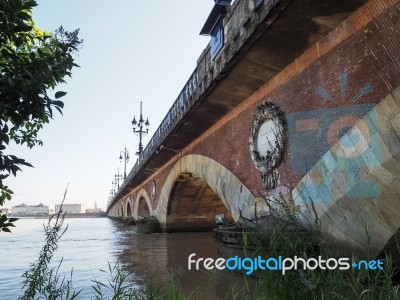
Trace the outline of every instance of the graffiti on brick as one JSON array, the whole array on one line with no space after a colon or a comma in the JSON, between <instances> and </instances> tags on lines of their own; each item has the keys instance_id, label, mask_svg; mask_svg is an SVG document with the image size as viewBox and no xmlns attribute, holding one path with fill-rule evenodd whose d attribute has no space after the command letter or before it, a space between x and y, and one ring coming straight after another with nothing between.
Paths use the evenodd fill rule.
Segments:
<instances>
[{"instance_id":1,"label":"graffiti on brick","mask_svg":"<svg viewBox=\"0 0 400 300\"><path fill-rule=\"evenodd\" d=\"M293 173L297 175L303 175L307 174L299 188L299 193L305 201L309 200L329 202L334 200L335 195L344 195L349 198L356 198L363 197L368 198L380 196L381 188L379 183L367 177L370 168L379 167L382 160L380 138L377 132L377 114L373 104L357 104L356 102L373 90L372 84L367 83L353 95L347 95L348 76L345 72L338 76L338 83L340 90L340 98L336 99L321 85L316 87L315 92L327 102L345 103L345 106L338 106L333 108L321 109L291 113L287 115L289 144Z\"/></svg>"}]
</instances>

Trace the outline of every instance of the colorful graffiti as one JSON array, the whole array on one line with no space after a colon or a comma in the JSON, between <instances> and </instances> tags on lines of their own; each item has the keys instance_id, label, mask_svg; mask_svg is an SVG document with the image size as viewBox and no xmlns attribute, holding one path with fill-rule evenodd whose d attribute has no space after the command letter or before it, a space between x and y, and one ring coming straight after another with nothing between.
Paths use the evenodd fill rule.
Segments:
<instances>
[{"instance_id":1,"label":"colorful graffiti","mask_svg":"<svg viewBox=\"0 0 400 300\"><path fill-rule=\"evenodd\" d=\"M363 99L363 96L373 91L372 84L368 83L361 88L355 95L347 95L348 77L347 73L342 73L337 77L340 89L340 99L335 99L321 84L315 88L315 92L326 101L336 103L341 106L325 109L320 109L287 114L289 146L293 171L296 175L307 175L299 190L300 194L305 201L310 200L317 202L326 202L333 201L334 195L344 195L349 198L355 198L364 197L368 198L380 196L381 191L380 184L371 178L367 178L368 169L380 166L382 159L380 140L377 128L378 124L376 111L373 104L352 104Z\"/></svg>"}]
</instances>

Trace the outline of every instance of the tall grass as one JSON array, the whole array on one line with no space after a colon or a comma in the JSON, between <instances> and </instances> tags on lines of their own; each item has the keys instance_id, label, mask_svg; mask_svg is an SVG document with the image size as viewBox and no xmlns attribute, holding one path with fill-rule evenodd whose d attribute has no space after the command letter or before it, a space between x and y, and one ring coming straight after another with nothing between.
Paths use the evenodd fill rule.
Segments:
<instances>
[{"instance_id":1,"label":"tall grass","mask_svg":"<svg viewBox=\"0 0 400 300\"><path fill-rule=\"evenodd\" d=\"M249 290L247 286L240 288L232 287L228 294L227 299L342 299L358 299L373 300L400 299L400 285L392 280L398 271L394 266L391 255L387 255L384 259L384 269L367 270L363 269L359 270L351 267L347 270L324 270L320 269L310 270L289 270L283 276L280 270L265 270L257 273L257 283L255 289ZM274 225L269 227L267 235L259 234L268 240L259 241L257 248L250 256L260 256L264 258L273 257L293 258L295 256L306 259L319 256L323 259L334 258L339 258L339 254L332 250L322 242L318 217L315 223L306 228L298 220L298 211L291 198L285 199L281 196L267 204L275 221ZM369 246L373 238L369 232L368 226L365 226L365 237ZM244 246L247 247L246 242L250 233L244 231ZM358 257L351 257L350 262L358 261ZM246 248L243 253L247 253Z\"/></svg>"},{"instance_id":2,"label":"tall grass","mask_svg":"<svg viewBox=\"0 0 400 300\"><path fill-rule=\"evenodd\" d=\"M39 255L37 262L31 264L30 269L21 276L25 278L22 289L24 290L24 294L18 300L43 299L53 300L64 299L71 300L76 299L80 292L81 291L73 291L71 282L72 278L72 270L68 280L65 276L61 277L58 273L59 267L61 266L62 262L56 267L50 267L51 261L55 252L58 248L58 242L68 228L68 225L63 229L65 214L60 210L57 214L50 217L46 226L44 226L45 238L45 243ZM62 203L64 203L68 187L67 185L64 195Z\"/></svg>"},{"instance_id":3,"label":"tall grass","mask_svg":"<svg viewBox=\"0 0 400 300\"><path fill-rule=\"evenodd\" d=\"M24 293L18 300L44 299L51 300L68 300L79 299L80 291L75 291L72 284L73 269L70 273L68 277L59 275L59 269L63 260L55 267L51 267L52 258L58 247L58 243L68 228L68 225L64 226L65 213L62 213L62 206L66 197L68 187L67 185L64 195L60 210L58 213L50 217L46 226L44 226L45 240L44 245L39 254L39 258L36 262L31 264L29 270L22 275L24 279L22 289ZM193 299L198 290L193 291L190 295L185 296L179 282L171 275L169 279L167 289L162 291L151 278L146 288L141 290L138 286L132 283L132 274L124 270L124 269L118 261L114 264L108 263L108 270L100 270L108 275L108 280L104 282L94 279L91 287L93 292L93 299L99 300L106 299L118 300L171 299L178 300L189 299Z\"/></svg>"}]
</instances>

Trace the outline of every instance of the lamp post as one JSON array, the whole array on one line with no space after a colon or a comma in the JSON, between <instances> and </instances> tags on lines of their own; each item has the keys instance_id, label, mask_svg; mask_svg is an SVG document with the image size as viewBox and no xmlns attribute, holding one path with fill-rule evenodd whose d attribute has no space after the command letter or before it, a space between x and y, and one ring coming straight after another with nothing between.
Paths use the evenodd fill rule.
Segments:
<instances>
[{"instance_id":1,"label":"lamp post","mask_svg":"<svg viewBox=\"0 0 400 300\"><path fill-rule=\"evenodd\" d=\"M122 159L124 159L124 170L123 179L126 179L126 165L129 160L129 153L125 147L124 150L120 151L120 155L119 157L121 163Z\"/></svg>"},{"instance_id":2,"label":"lamp post","mask_svg":"<svg viewBox=\"0 0 400 300\"><path fill-rule=\"evenodd\" d=\"M112 197L114 197L116 192L115 189L115 182L113 179L112 183L112 187L110 192Z\"/></svg>"},{"instance_id":3,"label":"lamp post","mask_svg":"<svg viewBox=\"0 0 400 300\"><path fill-rule=\"evenodd\" d=\"M117 186L117 190L118 190L120 186L119 182L122 178L123 180L123 178L122 174L119 174L119 167L118 169L118 173L116 174L115 175L115 185Z\"/></svg>"},{"instance_id":4,"label":"lamp post","mask_svg":"<svg viewBox=\"0 0 400 300\"><path fill-rule=\"evenodd\" d=\"M137 122L135 116L132 121L133 130L134 134L138 135L139 137L139 148L137 153L135 154L139 156L142 153L143 149L142 140L142 136L146 136L144 135L148 134L149 128L148 128L150 124L148 118L147 118L145 122L142 115L142 100L140 103L140 116L138 121ZM146 129L143 128L143 125L145 125ZM137 130L136 127L136 126L138 126Z\"/></svg>"}]
</instances>

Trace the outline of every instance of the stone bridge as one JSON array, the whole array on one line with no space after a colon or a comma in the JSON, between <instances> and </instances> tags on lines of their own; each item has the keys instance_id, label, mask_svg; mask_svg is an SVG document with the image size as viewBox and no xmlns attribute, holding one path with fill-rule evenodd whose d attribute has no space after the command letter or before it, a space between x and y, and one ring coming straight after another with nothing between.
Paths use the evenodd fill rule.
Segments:
<instances>
[{"instance_id":1,"label":"stone bridge","mask_svg":"<svg viewBox=\"0 0 400 300\"><path fill-rule=\"evenodd\" d=\"M248 218L270 213L269 209L278 199L295 206L304 223L318 221L323 232L335 241L361 253L377 254L394 244L400 221L400 6L399 0L325 0L236 0L231 4L227 1L217 1L201 32L211 36L210 44L199 57L196 68L147 146L108 207L108 216L134 218L156 216L163 230L168 232L205 230L215 227L215 214L222 214L236 221L240 214Z\"/></svg>"}]
</instances>

